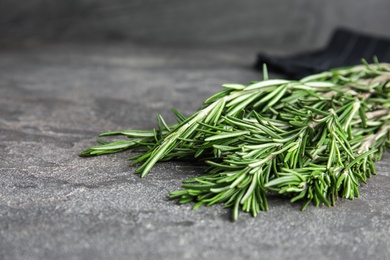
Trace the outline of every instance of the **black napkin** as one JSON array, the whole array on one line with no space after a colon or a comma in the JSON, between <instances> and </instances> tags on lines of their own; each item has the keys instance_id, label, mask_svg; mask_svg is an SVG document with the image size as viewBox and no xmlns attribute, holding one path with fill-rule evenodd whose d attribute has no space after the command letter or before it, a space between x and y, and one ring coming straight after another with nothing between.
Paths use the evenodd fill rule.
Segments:
<instances>
[{"instance_id":1,"label":"black napkin","mask_svg":"<svg viewBox=\"0 0 390 260\"><path fill-rule=\"evenodd\" d=\"M267 64L268 71L284 74L290 78L294 79L298 79L308 75L321 72L332 68L356 65L361 64L362 57L370 63L375 55L380 62L390 62L390 40L384 38L356 32L343 28L338 28L333 34L327 46L322 50L311 52L298 54L286 57L274 56L260 53L255 64L255 68L261 70L264 63Z\"/></svg>"}]
</instances>

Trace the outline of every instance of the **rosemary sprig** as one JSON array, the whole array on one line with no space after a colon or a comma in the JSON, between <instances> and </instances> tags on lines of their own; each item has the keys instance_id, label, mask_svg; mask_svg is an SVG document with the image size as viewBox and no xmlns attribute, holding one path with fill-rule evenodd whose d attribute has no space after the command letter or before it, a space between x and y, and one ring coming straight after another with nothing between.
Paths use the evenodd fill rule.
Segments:
<instances>
[{"instance_id":1,"label":"rosemary sprig","mask_svg":"<svg viewBox=\"0 0 390 260\"><path fill-rule=\"evenodd\" d=\"M374 162L380 159L390 142L390 64L376 63L337 69L306 77L298 81L293 81L282 79L268 79L268 73L264 67L264 80L247 85L237 84L223 84L224 89L207 99L196 113L187 118L174 109L173 112L179 121L175 124L168 125L161 116L157 116L158 128L151 130L128 130L104 133L99 136L127 136L129 140L110 142L98 141L99 145L93 146L81 153L81 157L119 152L128 149L143 149L144 153L133 157L133 164L141 164L136 171L144 178L157 161L191 158L203 159L209 166L203 175L183 181L182 190L171 192L170 198L177 198L180 203L195 202L194 209L202 205L209 205L220 203L233 208L233 219L237 220L239 208L256 216L261 210L268 210L267 194L277 193L290 198L291 202L302 200L302 211L312 202L317 206L323 204L327 206L334 205L337 197L352 199L359 196L359 185L376 172Z\"/></svg>"}]
</instances>

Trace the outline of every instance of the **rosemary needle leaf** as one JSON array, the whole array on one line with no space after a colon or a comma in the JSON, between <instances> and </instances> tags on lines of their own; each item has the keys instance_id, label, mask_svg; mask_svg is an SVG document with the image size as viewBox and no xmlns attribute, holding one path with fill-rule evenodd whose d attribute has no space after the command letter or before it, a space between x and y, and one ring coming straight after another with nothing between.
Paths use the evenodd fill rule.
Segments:
<instances>
[{"instance_id":1,"label":"rosemary needle leaf","mask_svg":"<svg viewBox=\"0 0 390 260\"><path fill-rule=\"evenodd\" d=\"M263 67L263 80L246 85L229 83L223 84L224 89L205 100L201 108L188 118L176 110L172 110L179 123L167 124L161 115L157 116L157 129L147 130L128 130L103 133L99 136L126 136L128 140L109 142L98 140L98 145L92 146L79 155L85 157L120 152L126 150L142 150L142 154L132 157L133 163L141 164L136 171L144 178L158 161L181 159L200 160L206 163L208 167L201 176L184 180L181 190L170 192L170 198L177 199L181 203L195 202L193 209L218 203L224 203L225 207L232 208L232 219L237 220L240 211L249 212L255 217L261 211L268 210L267 195L274 194L289 198L291 202L302 201L302 211L312 202L315 206L334 206L337 197L353 199L359 196L360 182L364 182L376 172L374 162L380 160L383 154L390 146L390 64L380 63L374 57L374 65L363 61L363 65L334 69L306 77L298 81L283 79L269 79L266 66Z\"/></svg>"}]
</instances>

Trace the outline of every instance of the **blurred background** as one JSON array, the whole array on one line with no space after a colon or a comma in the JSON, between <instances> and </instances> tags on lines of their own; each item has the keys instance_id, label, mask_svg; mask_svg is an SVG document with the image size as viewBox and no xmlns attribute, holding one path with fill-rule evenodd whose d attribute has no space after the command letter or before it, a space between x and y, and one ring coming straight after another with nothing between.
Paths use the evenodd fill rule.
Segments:
<instances>
[{"instance_id":1,"label":"blurred background","mask_svg":"<svg viewBox=\"0 0 390 260\"><path fill-rule=\"evenodd\" d=\"M327 41L335 27L341 26L380 36L390 36L390 0L330 0L326 1L304 0L291 0L287 1L275 0L203 0L193 1L171 0L65 0L32 0L26 1L0 0L0 41L7 43L65 42L63 41L92 42L123 41L143 44L181 46L245 46L259 49L274 49L287 48L291 50L300 50L313 49L323 46Z\"/></svg>"}]
</instances>

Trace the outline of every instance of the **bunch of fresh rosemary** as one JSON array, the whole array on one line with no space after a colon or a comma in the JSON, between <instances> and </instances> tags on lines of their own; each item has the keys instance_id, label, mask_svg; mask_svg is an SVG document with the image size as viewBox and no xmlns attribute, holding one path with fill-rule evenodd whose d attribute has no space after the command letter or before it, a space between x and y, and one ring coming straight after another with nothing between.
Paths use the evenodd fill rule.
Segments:
<instances>
[{"instance_id":1,"label":"bunch of fresh rosemary","mask_svg":"<svg viewBox=\"0 0 390 260\"><path fill-rule=\"evenodd\" d=\"M268 210L267 194L277 193L290 198L292 203L301 199L304 209L312 202L317 206L321 204L334 205L337 197L352 198L359 196L358 186L375 172L374 162L380 159L383 153L390 143L390 64L376 63L337 69L306 77L298 81L279 79L268 79L266 67L263 72L263 81L253 82L248 85L234 84L223 84L225 89L207 99L199 110L190 117L185 117L177 111L173 110L178 120L177 124L168 125L161 116L157 116L158 128L151 130L129 130L103 133L99 136L125 135L129 140L110 142L98 141L99 145L82 152L81 156L89 156L114 153L129 149L140 149L146 152L132 158L134 164L141 164L136 171L143 177L147 174L156 162L177 159L195 158L204 160L209 166L203 175L183 181L182 190L171 192L170 197L179 199L180 203L195 202L194 209L204 204L209 205L220 203L233 208L233 220L237 219L239 208L256 216L262 210Z\"/></svg>"}]
</instances>

